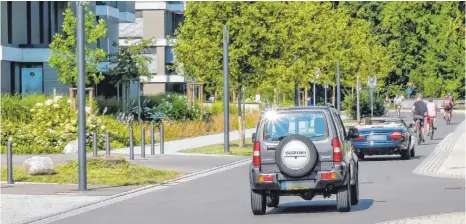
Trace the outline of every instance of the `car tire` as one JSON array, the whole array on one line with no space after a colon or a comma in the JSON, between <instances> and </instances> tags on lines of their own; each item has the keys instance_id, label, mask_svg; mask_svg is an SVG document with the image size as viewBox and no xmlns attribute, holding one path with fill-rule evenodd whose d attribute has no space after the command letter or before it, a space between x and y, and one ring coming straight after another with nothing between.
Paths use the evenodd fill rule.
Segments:
<instances>
[{"instance_id":1,"label":"car tire","mask_svg":"<svg viewBox=\"0 0 466 224\"><path fill-rule=\"evenodd\" d=\"M318 155L317 148L311 140L304 136L294 134L296 135L290 135L282 139L276 148L275 153L275 160L281 172L285 174L290 177L294 177L297 178L302 177L311 172L317 163ZM309 157L309 159L305 165L301 169L295 170L288 167L285 163L282 158L282 153L286 146L294 141L302 143L304 145Z\"/></svg>"},{"instance_id":2,"label":"car tire","mask_svg":"<svg viewBox=\"0 0 466 224\"><path fill-rule=\"evenodd\" d=\"M359 191L358 170L356 171L355 180L355 184L351 186L351 205L357 205L359 201Z\"/></svg>"},{"instance_id":3,"label":"car tire","mask_svg":"<svg viewBox=\"0 0 466 224\"><path fill-rule=\"evenodd\" d=\"M279 197L280 199L279 195L274 194L272 195L268 195L266 198L266 203L267 207L276 208L278 206L279 202Z\"/></svg>"},{"instance_id":4,"label":"car tire","mask_svg":"<svg viewBox=\"0 0 466 224\"><path fill-rule=\"evenodd\" d=\"M359 160L364 160L365 156L363 153L360 153L357 155Z\"/></svg>"},{"instance_id":5,"label":"car tire","mask_svg":"<svg viewBox=\"0 0 466 224\"><path fill-rule=\"evenodd\" d=\"M401 156L403 160L410 160L411 158L411 150L407 149L409 150L404 150L401 152Z\"/></svg>"},{"instance_id":6,"label":"car tire","mask_svg":"<svg viewBox=\"0 0 466 224\"><path fill-rule=\"evenodd\" d=\"M251 190L251 205L252 213L255 215L264 215L266 211L266 199L265 192L263 191L255 190Z\"/></svg>"},{"instance_id":7,"label":"car tire","mask_svg":"<svg viewBox=\"0 0 466 224\"><path fill-rule=\"evenodd\" d=\"M350 180L348 180L346 184L339 189L336 195L336 206L338 211L341 212L349 212L351 208L351 195L350 184Z\"/></svg>"}]
</instances>

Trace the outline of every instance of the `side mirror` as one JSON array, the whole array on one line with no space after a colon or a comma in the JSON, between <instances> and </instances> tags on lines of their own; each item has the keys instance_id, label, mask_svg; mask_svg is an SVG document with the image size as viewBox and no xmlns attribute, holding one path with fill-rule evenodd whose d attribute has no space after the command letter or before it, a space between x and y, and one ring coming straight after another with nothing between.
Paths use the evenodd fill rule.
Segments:
<instances>
[{"instance_id":1,"label":"side mirror","mask_svg":"<svg viewBox=\"0 0 466 224\"><path fill-rule=\"evenodd\" d=\"M349 128L348 133L348 138L358 138L360 134L358 129L354 127L350 127L352 128Z\"/></svg>"},{"instance_id":2,"label":"side mirror","mask_svg":"<svg viewBox=\"0 0 466 224\"><path fill-rule=\"evenodd\" d=\"M252 133L252 143L254 143L256 138L256 133Z\"/></svg>"}]
</instances>

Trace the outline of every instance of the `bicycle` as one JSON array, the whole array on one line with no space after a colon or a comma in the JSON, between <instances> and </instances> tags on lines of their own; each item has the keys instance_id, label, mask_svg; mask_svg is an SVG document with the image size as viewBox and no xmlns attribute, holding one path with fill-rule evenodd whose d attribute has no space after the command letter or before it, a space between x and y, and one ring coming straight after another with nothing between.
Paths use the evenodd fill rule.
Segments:
<instances>
[{"instance_id":1,"label":"bicycle","mask_svg":"<svg viewBox=\"0 0 466 224\"><path fill-rule=\"evenodd\" d=\"M417 145L420 145L421 144L423 139L422 128L420 124L420 119L416 119L415 126L415 133L418 139L416 140L418 140Z\"/></svg>"},{"instance_id":2,"label":"bicycle","mask_svg":"<svg viewBox=\"0 0 466 224\"><path fill-rule=\"evenodd\" d=\"M401 105L397 105L396 108L396 116L399 117L400 117L401 113Z\"/></svg>"},{"instance_id":3,"label":"bicycle","mask_svg":"<svg viewBox=\"0 0 466 224\"><path fill-rule=\"evenodd\" d=\"M451 117L452 109L450 109L446 114L447 116L445 118L446 124L449 125L451 121Z\"/></svg>"},{"instance_id":4,"label":"bicycle","mask_svg":"<svg viewBox=\"0 0 466 224\"><path fill-rule=\"evenodd\" d=\"M428 123L430 123L429 130L430 140L433 140L434 130L435 130L434 125L434 119L437 119L435 118L430 118L430 122Z\"/></svg>"}]
</instances>

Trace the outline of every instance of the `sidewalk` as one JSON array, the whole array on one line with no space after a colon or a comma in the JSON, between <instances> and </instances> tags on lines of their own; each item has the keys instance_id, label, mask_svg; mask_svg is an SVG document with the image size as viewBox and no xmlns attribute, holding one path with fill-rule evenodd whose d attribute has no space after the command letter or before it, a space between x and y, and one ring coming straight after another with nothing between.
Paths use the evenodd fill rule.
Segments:
<instances>
[{"instance_id":1,"label":"sidewalk","mask_svg":"<svg viewBox=\"0 0 466 224\"><path fill-rule=\"evenodd\" d=\"M222 144L224 141L224 133L216 134L183 139L165 142L164 147L164 154L176 154L182 150L196 148L201 147L218 144ZM111 151L112 154L129 154L129 147L125 148L113 149ZM229 137L230 141L237 140L239 139L238 131L231 131ZM246 129L246 138L250 138L255 131L255 127L250 129ZM141 154L141 146L134 146L134 154L137 155ZM155 153L160 155L160 145L156 143L155 148ZM146 145L145 148L146 155L150 155L150 145Z\"/></svg>"},{"instance_id":2,"label":"sidewalk","mask_svg":"<svg viewBox=\"0 0 466 224\"><path fill-rule=\"evenodd\" d=\"M184 139L165 142L164 149L164 155L179 155L190 156L194 154L179 153L181 150L201 147L218 144L222 144L224 140L223 132L219 134L215 134ZM73 161L78 160L78 155L74 153L69 154L42 154L38 156L44 156L52 158L55 164L65 164L69 161ZM20 155L13 155L13 165L21 165L26 159L38 155L26 154ZM129 147L126 148L114 149L111 150L111 155L121 156L129 159ZM237 140L239 139L238 131L230 132L230 141ZM134 146L135 159L137 160L141 152L141 146ZM148 158L155 157L150 155L150 144L145 146L146 157ZM246 137L249 138L255 131L254 127L251 129L246 129ZM160 156L160 146L157 142L155 145L155 154ZM6 164L6 154L1 154L1 164L4 165ZM105 151L99 151L98 154L101 155L105 154ZM94 153L87 153L87 157L91 157Z\"/></svg>"},{"instance_id":3,"label":"sidewalk","mask_svg":"<svg viewBox=\"0 0 466 224\"><path fill-rule=\"evenodd\" d=\"M466 139L465 130L465 120L460 124L459 124L455 132L449 134L439 143L435 149L413 172L417 174L436 177L455 178L466 178L465 155L466 155L465 148L466 144L465 143Z\"/></svg>"},{"instance_id":4,"label":"sidewalk","mask_svg":"<svg viewBox=\"0 0 466 224\"><path fill-rule=\"evenodd\" d=\"M410 218L395 220L387 222L379 223L380 224L429 224L433 223L440 224L465 224L465 213L463 212L459 212L457 213L446 213L427 216L414 217Z\"/></svg>"}]
</instances>

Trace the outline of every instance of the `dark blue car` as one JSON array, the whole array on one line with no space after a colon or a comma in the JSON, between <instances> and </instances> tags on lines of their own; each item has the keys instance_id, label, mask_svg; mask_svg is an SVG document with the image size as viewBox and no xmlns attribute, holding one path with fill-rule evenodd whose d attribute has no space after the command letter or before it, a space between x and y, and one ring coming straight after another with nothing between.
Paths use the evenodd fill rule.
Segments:
<instances>
[{"instance_id":1,"label":"dark blue car","mask_svg":"<svg viewBox=\"0 0 466 224\"><path fill-rule=\"evenodd\" d=\"M398 154L401 155L402 159L408 160L415 156L415 135L412 134L412 128L405 123L401 118L371 118L371 124L359 124L355 126L359 131L360 135L351 141L353 148L359 159L363 159L367 155L394 155Z\"/></svg>"}]
</instances>

